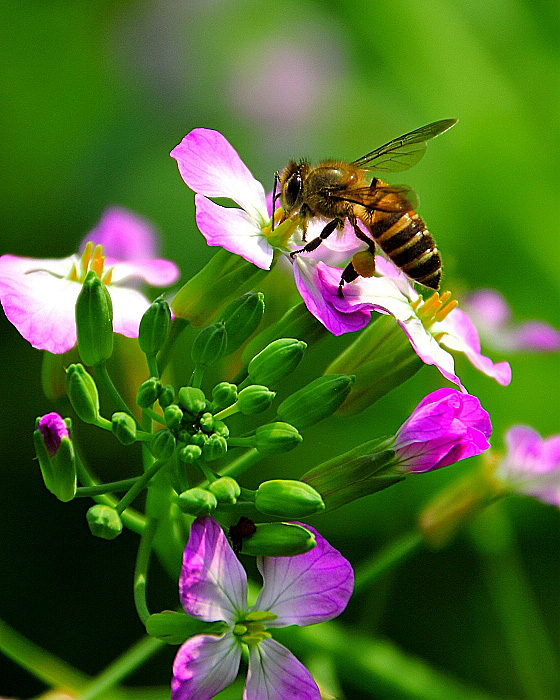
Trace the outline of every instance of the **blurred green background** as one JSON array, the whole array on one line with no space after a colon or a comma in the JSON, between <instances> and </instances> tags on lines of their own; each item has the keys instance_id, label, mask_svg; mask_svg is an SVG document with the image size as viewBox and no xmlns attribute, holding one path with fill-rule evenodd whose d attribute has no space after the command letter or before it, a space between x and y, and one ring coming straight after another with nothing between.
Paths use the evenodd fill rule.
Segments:
<instances>
[{"instance_id":1,"label":"blurred green background","mask_svg":"<svg viewBox=\"0 0 560 700\"><path fill-rule=\"evenodd\" d=\"M35 257L68 256L109 204L125 206L153 221L161 233L162 254L180 264L183 282L214 254L195 227L193 198L167 153L194 127L218 128L231 142L256 176L271 188L274 172L294 157L353 159L401 134L435 120L457 116L459 125L432 143L422 163L396 179L412 185L421 195L420 211L443 252L446 286L458 293L486 286L505 294L517 320L540 319L560 328L560 255L558 177L559 137L558 4L547 0L396 0L388 4L351 0L261 2L226 0L77 1L36 0L3 4L0 11L3 109L1 120L2 177L0 251ZM33 455L31 433L35 417L52 409L40 390L41 356L1 316L2 472L0 495L0 616L33 640L88 673L95 674L143 633L131 599L136 536L128 532L112 543L91 539L85 523L86 501L60 504L45 491ZM442 553L420 553L352 605L343 618L353 629L393 639L405 652L421 656L437 668L502 697L524 697L472 533L465 533ZM465 463L402 484L312 521L354 564L411 527L418 510L430 495L473 466ZM514 373L511 387L503 388L476 372L461 358L456 361L464 383L492 415L495 447L501 447L502 432L514 423L528 423L546 435L559 432L559 355L508 356ZM286 459L277 459L251 479L269 475L295 477L341 448L394 431L425 394L443 384L437 370L425 367L412 380L355 418L332 418L306 433L304 445ZM530 499L512 498L507 505L525 571L550 634L558 641L559 512ZM130 475L136 455L97 438L89 453L93 467L107 480ZM0 658L0 695L27 698L39 694L44 686L10 662ZM348 340L330 338L313 350L293 378L298 386L329 362ZM169 647L132 678L138 684L167 684L174 650ZM176 606L175 587L157 567L150 583L154 609ZM401 698L378 687L367 693L345 684L347 698ZM266 286L283 290L287 284L276 272Z\"/></svg>"}]
</instances>

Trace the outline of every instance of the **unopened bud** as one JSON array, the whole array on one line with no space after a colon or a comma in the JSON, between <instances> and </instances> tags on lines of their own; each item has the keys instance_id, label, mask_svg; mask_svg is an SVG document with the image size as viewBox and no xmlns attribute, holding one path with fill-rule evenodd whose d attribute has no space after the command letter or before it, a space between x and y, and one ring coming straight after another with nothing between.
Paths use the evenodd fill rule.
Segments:
<instances>
[{"instance_id":1,"label":"unopened bud","mask_svg":"<svg viewBox=\"0 0 560 700\"><path fill-rule=\"evenodd\" d=\"M275 422L258 427L255 434L255 447L261 455L267 456L287 452L293 449L299 445L303 439L299 432L292 425L282 422Z\"/></svg>"},{"instance_id":2,"label":"unopened bud","mask_svg":"<svg viewBox=\"0 0 560 700\"><path fill-rule=\"evenodd\" d=\"M165 408L164 413L164 421L166 426L171 430L179 428L183 419L183 411L179 405L175 404L171 404Z\"/></svg>"},{"instance_id":3,"label":"unopened bud","mask_svg":"<svg viewBox=\"0 0 560 700\"><path fill-rule=\"evenodd\" d=\"M223 322L218 322L202 330L194 340L191 351L191 356L194 363L200 367L206 367L212 365L218 361L225 353L227 345L227 334L225 326Z\"/></svg>"},{"instance_id":4,"label":"unopened bud","mask_svg":"<svg viewBox=\"0 0 560 700\"><path fill-rule=\"evenodd\" d=\"M240 347L253 333L258 326L262 318L264 311L264 295L260 292L250 292L230 303L217 319L224 322L227 334L227 353L230 354Z\"/></svg>"},{"instance_id":5,"label":"unopened bud","mask_svg":"<svg viewBox=\"0 0 560 700\"><path fill-rule=\"evenodd\" d=\"M96 385L94 380L82 364L70 364L66 371L66 392L73 408L80 419L86 423L96 423L99 417L99 398Z\"/></svg>"},{"instance_id":6,"label":"unopened bud","mask_svg":"<svg viewBox=\"0 0 560 700\"><path fill-rule=\"evenodd\" d=\"M211 412L206 412L200 417L199 422L201 430L206 433L212 433L214 428L214 417Z\"/></svg>"},{"instance_id":7,"label":"unopened bud","mask_svg":"<svg viewBox=\"0 0 560 700\"><path fill-rule=\"evenodd\" d=\"M220 458L226 454L227 450L227 441L222 437L216 434L211 434L204 444L202 450L205 461L209 462Z\"/></svg>"},{"instance_id":8,"label":"unopened bud","mask_svg":"<svg viewBox=\"0 0 560 700\"><path fill-rule=\"evenodd\" d=\"M112 416L112 432L123 445L132 445L136 440L136 422L130 415L124 412L115 412Z\"/></svg>"},{"instance_id":9,"label":"unopened bud","mask_svg":"<svg viewBox=\"0 0 560 700\"><path fill-rule=\"evenodd\" d=\"M191 443L198 446L202 448L207 441L208 439L208 435L207 435L201 431L198 431L198 432L192 435L191 438Z\"/></svg>"},{"instance_id":10,"label":"unopened bud","mask_svg":"<svg viewBox=\"0 0 560 700\"><path fill-rule=\"evenodd\" d=\"M228 426L224 422L219 420L215 420L213 428L214 433L226 439L226 441L229 436L230 432Z\"/></svg>"},{"instance_id":11,"label":"unopened bud","mask_svg":"<svg viewBox=\"0 0 560 700\"><path fill-rule=\"evenodd\" d=\"M281 338L272 342L251 360L248 366L248 373L253 382L269 386L274 385L294 371L300 362L307 346L305 342L290 338Z\"/></svg>"},{"instance_id":12,"label":"unopened bud","mask_svg":"<svg viewBox=\"0 0 560 700\"><path fill-rule=\"evenodd\" d=\"M237 401L237 385L226 382L221 382L215 386L212 392L213 405L216 410L221 410L228 407Z\"/></svg>"},{"instance_id":13,"label":"unopened bud","mask_svg":"<svg viewBox=\"0 0 560 700\"><path fill-rule=\"evenodd\" d=\"M180 494L178 498L178 504L181 511L194 516L206 516L217 507L217 500L215 496L207 490L197 487L195 487Z\"/></svg>"},{"instance_id":14,"label":"unopened bud","mask_svg":"<svg viewBox=\"0 0 560 700\"><path fill-rule=\"evenodd\" d=\"M160 613L152 614L146 621L146 632L151 636L161 640L168 644L175 645L181 644L193 634L192 618L189 617L182 612L178 612L166 610Z\"/></svg>"},{"instance_id":15,"label":"unopened bud","mask_svg":"<svg viewBox=\"0 0 560 700\"><path fill-rule=\"evenodd\" d=\"M68 502L75 497L77 483L75 457L73 446L69 436L68 427L65 421L56 413L50 413L37 420L34 436L34 442L37 456L46 487L61 501Z\"/></svg>"},{"instance_id":16,"label":"unopened bud","mask_svg":"<svg viewBox=\"0 0 560 700\"><path fill-rule=\"evenodd\" d=\"M191 387L183 387L179 390L178 397L179 403L193 419L197 417L206 410L206 398L203 391L197 388Z\"/></svg>"},{"instance_id":17,"label":"unopened bud","mask_svg":"<svg viewBox=\"0 0 560 700\"><path fill-rule=\"evenodd\" d=\"M197 445L192 444L188 444L180 449L178 453L179 459L184 462L188 464L192 464L200 458L202 454L202 449Z\"/></svg>"},{"instance_id":18,"label":"unopened bud","mask_svg":"<svg viewBox=\"0 0 560 700\"><path fill-rule=\"evenodd\" d=\"M94 271L90 270L85 279L77 299L75 312L76 316L78 350L82 361L85 365L93 366L110 358L113 350L113 333L112 322L113 314L111 298L104 284Z\"/></svg>"},{"instance_id":19,"label":"unopened bud","mask_svg":"<svg viewBox=\"0 0 560 700\"><path fill-rule=\"evenodd\" d=\"M155 434L150 443L149 446L150 451L155 458L159 460L166 460L170 458L176 446L176 440L173 434L168 430L162 430Z\"/></svg>"},{"instance_id":20,"label":"unopened bud","mask_svg":"<svg viewBox=\"0 0 560 700\"><path fill-rule=\"evenodd\" d=\"M158 398L158 402L161 408L165 409L175 401L175 393L174 389L172 385L166 385L162 387L160 394Z\"/></svg>"},{"instance_id":21,"label":"unopened bud","mask_svg":"<svg viewBox=\"0 0 560 700\"><path fill-rule=\"evenodd\" d=\"M349 394L355 377L339 374L331 374L316 379L284 400L278 408L278 416L284 421L300 429L314 425L335 412L341 405Z\"/></svg>"},{"instance_id":22,"label":"unopened bud","mask_svg":"<svg viewBox=\"0 0 560 700\"><path fill-rule=\"evenodd\" d=\"M242 540L241 553L257 556L286 557L303 554L313 549L317 545L313 534L300 525L288 523L265 523L261 524L255 524L256 530L254 534Z\"/></svg>"},{"instance_id":23,"label":"unopened bud","mask_svg":"<svg viewBox=\"0 0 560 700\"><path fill-rule=\"evenodd\" d=\"M149 307L142 317L139 328L138 342L143 352L147 355L156 355L166 342L168 336L171 322L171 314L168 303L161 298L157 298Z\"/></svg>"},{"instance_id":24,"label":"unopened bud","mask_svg":"<svg viewBox=\"0 0 560 700\"><path fill-rule=\"evenodd\" d=\"M250 385L238 393L238 399L237 406L240 412L246 415L254 415L263 412L268 409L275 397L276 393L269 390L266 386L256 385Z\"/></svg>"},{"instance_id":25,"label":"unopened bud","mask_svg":"<svg viewBox=\"0 0 560 700\"><path fill-rule=\"evenodd\" d=\"M136 400L137 405L143 408L150 408L158 399L162 389L161 382L153 376L141 384L138 390Z\"/></svg>"},{"instance_id":26,"label":"unopened bud","mask_svg":"<svg viewBox=\"0 0 560 700\"><path fill-rule=\"evenodd\" d=\"M277 517L294 518L308 516L323 511L325 506L320 494L313 488L307 484L297 480L272 480L261 483L257 491L255 499L255 507L263 514Z\"/></svg>"},{"instance_id":27,"label":"unopened bud","mask_svg":"<svg viewBox=\"0 0 560 700\"><path fill-rule=\"evenodd\" d=\"M228 477L220 477L208 486L208 490L215 495L218 503L229 504L235 504L241 492L239 485L235 479Z\"/></svg>"},{"instance_id":28,"label":"unopened bud","mask_svg":"<svg viewBox=\"0 0 560 700\"><path fill-rule=\"evenodd\" d=\"M90 508L87 512L87 520L91 533L95 536L109 540L115 539L122 532L122 522L119 514L116 509L106 505L102 505L98 504Z\"/></svg>"}]
</instances>

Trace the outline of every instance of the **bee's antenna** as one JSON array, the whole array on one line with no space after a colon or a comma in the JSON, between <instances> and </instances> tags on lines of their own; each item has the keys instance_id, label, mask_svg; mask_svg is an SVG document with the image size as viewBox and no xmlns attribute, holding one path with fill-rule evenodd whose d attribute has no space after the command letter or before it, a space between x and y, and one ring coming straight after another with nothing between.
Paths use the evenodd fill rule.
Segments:
<instances>
[{"instance_id":1,"label":"bee's antenna","mask_svg":"<svg viewBox=\"0 0 560 700\"><path fill-rule=\"evenodd\" d=\"M273 197L272 200L272 223L271 230L274 231L275 225L275 205L276 201L280 196L280 192L277 193L277 184L279 183L280 177L278 171L276 171L274 177Z\"/></svg>"}]
</instances>

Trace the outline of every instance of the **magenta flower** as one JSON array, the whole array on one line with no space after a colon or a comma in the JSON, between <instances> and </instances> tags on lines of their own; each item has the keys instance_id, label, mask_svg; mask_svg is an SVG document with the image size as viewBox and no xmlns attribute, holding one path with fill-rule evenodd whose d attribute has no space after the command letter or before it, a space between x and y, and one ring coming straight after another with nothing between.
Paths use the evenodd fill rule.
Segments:
<instances>
[{"instance_id":1,"label":"magenta flower","mask_svg":"<svg viewBox=\"0 0 560 700\"><path fill-rule=\"evenodd\" d=\"M431 393L422 400L396 433L394 449L399 460L401 471L417 473L431 471L480 454L490 447L488 440L492 431L489 415L481 406L479 401L476 397L451 389L444 388Z\"/></svg>"},{"instance_id":2,"label":"magenta flower","mask_svg":"<svg viewBox=\"0 0 560 700\"><path fill-rule=\"evenodd\" d=\"M37 424L37 428L43 437L46 449L51 457L56 454L60 445L62 438L69 438L69 433L66 425L62 417L57 412L51 412L41 417Z\"/></svg>"},{"instance_id":3,"label":"magenta flower","mask_svg":"<svg viewBox=\"0 0 560 700\"><path fill-rule=\"evenodd\" d=\"M304 626L332 619L344 611L353 589L353 571L348 561L311 527L305 525L315 536L317 543L312 551L298 556L281 558L259 557L256 562L265 582L254 606L249 608L247 602L247 576L217 522L209 517L195 519L184 554L179 589L182 605L188 615L207 622L223 621L228 628L222 635L202 634L189 639L179 648L173 667L172 700L210 700L237 677L243 647L248 648L249 668L243 700L285 700L289 698L304 700L320 700L321 695L311 675L289 650L272 639L267 629L292 625Z\"/></svg>"},{"instance_id":4,"label":"magenta flower","mask_svg":"<svg viewBox=\"0 0 560 700\"><path fill-rule=\"evenodd\" d=\"M61 259L36 259L5 255L0 258L0 300L8 319L33 347L56 354L64 353L76 345L75 304L88 270L94 270L106 285L113 303L113 331L128 337L137 337L141 317L150 304L142 293L131 287L137 279L154 286L166 286L176 281L179 273L175 264L167 260L146 258L154 249L152 229L147 223L125 210L111 209L104 214L98 226L86 238L89 243L84 246L82 256L74 255ZM107 245L112 257L105 258L102 245Z\"/></svg>"},{"instance_id":5,"label":"magenta flower","mask_svg":"<svg viewBox=\"0 0 560 700\"><path fill-rule=\"evenodd\" d=\"M340 298L337 293L340 276L340 271L321 262L316 264L313 281L305 291L300 290L311 312L336 336L365 326L369 320L372 311L392 315L407 335L414 350L425 364L436 366L445 378L463 388L455 370L453 357L447 350L463 353L475 367L502 385L508 385L511 380L511 370L507 361L495 364L487 357L481 354L479 337L474 326L468 315L456 308L456 302L449 300L450 294L435 295L424 301L403 273L379 255L376 260L378 275L369 279L361 278L344 287L344 297ZM313 299L313 309L304 295Z\"/></svg>"},{"instance_id":6,"label":"magenta flower","mask_svg":"<svg viewBox=\"0 0 560 700\"><path fill-rule=\"evenodd\" d=\"M560 332L547 323L539 321L530 321L522 323L516 323L511 320L511 311L504 297L496 291L487 289L474 292L468 295L462 302L478 330L484 343L495 350L506 352L558 352L560 348Z\"/></svg>"},{"instance_id":7,"label":"magenta flower","mask_svg":"<svg viewBox=\"0 0 560 700\"><path fill-rule=\"evenodd\" d=\"M508 430L505 436L505 442L507 450L505 457L498 463L494 475L503 485L506 489L515 491L533 496L544 502L560 507L560 434L544 440L536 431L527 426L517 425Z\"/></svg>"}]
</instances>

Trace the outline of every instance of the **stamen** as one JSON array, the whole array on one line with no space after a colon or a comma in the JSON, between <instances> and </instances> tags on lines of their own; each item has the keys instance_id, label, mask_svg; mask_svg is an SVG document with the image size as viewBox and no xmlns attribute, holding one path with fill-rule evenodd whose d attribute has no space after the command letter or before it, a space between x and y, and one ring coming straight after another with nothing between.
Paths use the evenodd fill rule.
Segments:
<instances>
[{"instance_id":1,"label":"stamen","mask_svg":"<svg viewBox=\"0 0 560 700\"><path fill-rule=\"evenodd\" d=\"M72 263L72 267L70 272L67 278L71 281L78 281L78 277L76 265L75 263Z\"/></svg>"},{"instance_id":2,"label":"stamen","mask_svg":"<svg viewBox=\"0 0 560 700\"><path fill-rule=\"evenodd\" d=\"M109 269L105 274L102 279L103 283L106 285L110 285L112 280L113 268L109 268Z\"/></svg>"},{"instance_id":3,"label":"stamen","mask_svg":"<svg viewBox=\"0 0 560 700\"><path fill-rule=\"evenodd\" d=\"M81 258L81 269L85 277L85 272L87 272L92 255L93 251L93 244L91 241L87 243Z\"/></svg>"},{"instance_id":4,"label":"stamen","mask_svg":"<svg viewBox=\"0 0 560 700\"><path fill-rule=\"evenodd\" d=\"M97 245L93 253L93 258L91 262L90 269L94 271L96 275L100 278L102 276L105 259L103 255L103 249L101 245Z\"/></svg>"},{"instance_id":5,"label":"stamen","mask_svg":"<svg viewBox=\"0 0 560 700\"><path fill-rule=\"evenodd\" d=\"M452 311L458 306L458 300L451 300L448 304L444 306L436 313L434 317L434 321L439 322L444 320L449 314Z\"/></svg>"},{"instance_id":6,"label":"stamen","mask_svg":"<svg viewBox=\"0 0 560 700\"><path fill-rule=\"evenodd\" d=\"M441 304L438 292L434 292L434 294L426 301L424 303L418 312L419 317L423 319L427 320L440 310Z\"/></svg>"}]
</instances>

